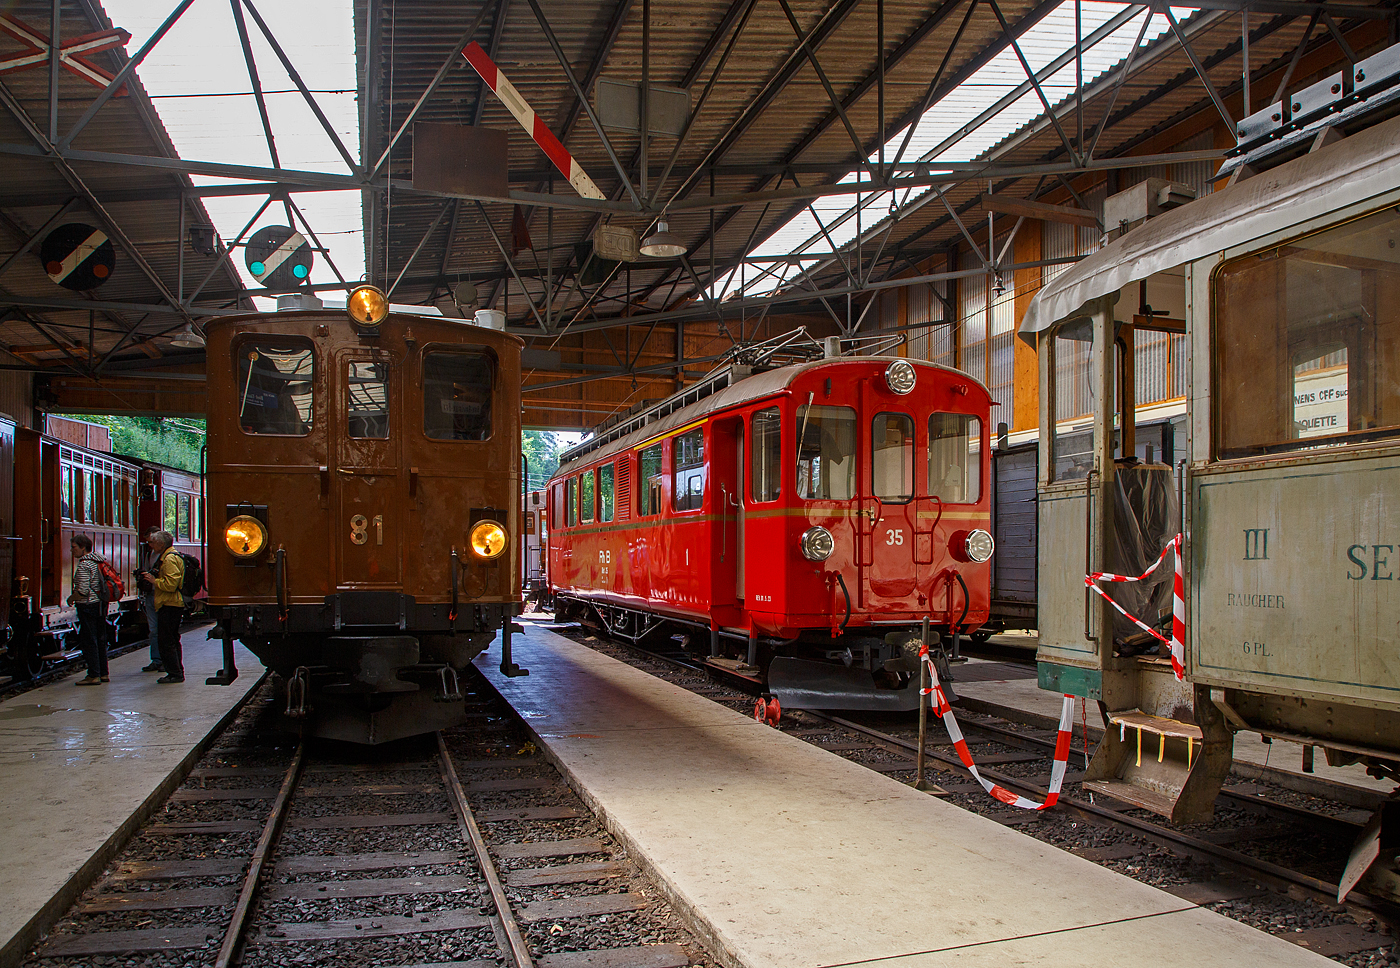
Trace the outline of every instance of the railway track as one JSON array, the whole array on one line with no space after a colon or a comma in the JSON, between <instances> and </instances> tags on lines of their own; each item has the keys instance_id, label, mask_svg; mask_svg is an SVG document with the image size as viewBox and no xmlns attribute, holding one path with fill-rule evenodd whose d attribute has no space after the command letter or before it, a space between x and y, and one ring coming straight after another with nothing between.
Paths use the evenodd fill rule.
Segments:
<instances>
[{"instance_id":1,"label":"railway track","mask_svg":"<svg viewBox=\"0 0 1400 968\"><path fill-rule=\"evenodd\" d=\"M35 950L25 964L47 968L97 964L252 966L413 964L571 968L679 968L713 964L610 837L527 740L508 709L480 679L471 679L470 726L371 749L280 737L270 730L271 701L262 696L236 721L230 736L212 749L162 811Z\"/></svg>"},{"instance_id":2,"label":"railway track","mask_svg":"<svg viewBox=\"0 0 1400 968\"><path fill-rule=\"evenodd\" d=\"M931 721L927 775L948 801L1181 896L1354 965L1393 964L1388 924L1400 924L1400 911L1355 893L1343 908L1335 904L1337 876L1367 812L1355 810L1355 796L1308 797L1264 781L1230 783L1220 796L1214 822L1179 830L1159 823L1154 815L1079 789L1086 761L1083 728L1076 722L1065 787L1055 811L1017 811L988 796L967 772L936 719ZM912 716L841 716L803 709L785 712L781 728L803 740L908 783L914 779L917 730ZM1045 798L1054 746L1054 731L961 710L956 712L982 776L1037 802ZM660 654L615 641L595 640L587 644L611 653L630 652L633 663L742 712L754 700L744 693L748 683L677 654ZM1327 789L1324 781L1313 780L1314 793Z\"/></svg>"}]
</instances>

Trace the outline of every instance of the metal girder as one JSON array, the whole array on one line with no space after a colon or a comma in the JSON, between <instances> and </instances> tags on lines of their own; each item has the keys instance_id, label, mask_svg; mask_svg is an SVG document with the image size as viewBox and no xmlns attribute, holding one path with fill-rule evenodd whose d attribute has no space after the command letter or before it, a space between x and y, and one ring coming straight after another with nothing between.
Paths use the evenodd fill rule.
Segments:
<instances>
[{"instance_id":1,"label":"metal girder","mask_svg":"<svg viewBox=\"0 0 1400 968\"><path fill-rule=\"evenodd\" d=\"M763 296L731 299L724 303L726 310L738 312L773 305L797 303L844 296L857 293L899 288L984 274L985 269L977 268L883 280L862 286L846 286L814 290L788 290ZM670 310L631 316L604 319L572 325L570 332L575 334L628 325L645 325L655 322L678 322L704 320L712 315L707 308ZM1005 271L1043 266L1068 264L1079 261L1079 257L1073 257L1014 264L1001 268ZM508 327L508 331L522 335L540 335L536 331L520 327Z\"/></svg>"},{"instance_id":2,"label":"metal girder","mask_svg":"<svg viewBox=\"0 0 1400 968\"><path fill-rule=\"evenodd\" d=\"M588 116L614 168L615 172L632 200L636 210L642 210L645 206L632 183L600 121L588 100L587 92L577 78L562 47L537 0L527 0L543 33L553 52L558 66L565 76Z\"/></svg>"},{"instance_id":3,"label":"metal girder","mask_svg":"<svg viewBox=\"0 0 1400 968\"><path fill-rule=\"evenodd\" d=\"M826 93L848 134L857 153L863 151L863 144L825 72L822 68L815 51L809 42L809 38L802 30L788 0L778 0L806 58L821 82ZM883 65L883 55L876 58Z\"/></svg>"},{"instance_id":4,"label":"metal girder","mask_svg":"<svg viewBox=\"0 0 1400 968\"><path fill-rule=\"evenodd\" d=\"M79 200L76 196L70 196L67 201L63 203L56 213L52 216L36 231L30 234L20 247L0 264L0 276L10 269L12 265L22 257L68 214Z\"/></svg>"},{"instance_id":5,"label":"metal girder","mask_svg":"<svg viewBox=\"0 0 1400 968\"><path fill-rule=\"evenodd\" d=\"M0 100L34 142L45 154L64 180L82 197L112 237L157 291L171 305L169 310L181 315L189 324L194 325L194 318L180 305L178 297L171 291L91 189L34 124L7 86L0 82Z\"/></svg>"},{"instance_id":6,"label":"metal girder","mask_svg":"<svg viewBox=\"0 0 1400 968\"><path fill-rule=\"evenodd\" d=\"M1189 39L1185 37L1175 16L1168 5L1160 4L1157 8L1167 19L1181 47L1186 54L1192 66L1225 123L1232 136L1237 138L1235 130L1235 121L1212 82L1206 69L1202 64L1189 43Z\"/></svg>"}]
</instances>

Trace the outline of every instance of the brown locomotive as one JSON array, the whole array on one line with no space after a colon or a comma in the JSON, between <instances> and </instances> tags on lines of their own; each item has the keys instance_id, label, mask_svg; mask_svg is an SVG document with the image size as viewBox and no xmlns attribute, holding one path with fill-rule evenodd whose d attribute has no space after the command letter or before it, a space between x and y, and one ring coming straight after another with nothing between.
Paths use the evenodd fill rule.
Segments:
<instances>
[{"instance_id":1,"label":"brown locomotive","mask_svg":"<svg viewBox=\"0 0 1400 968\"><path fill-rule=\"evenodd\" d=\"M208 322L208 588L226 645L225 681L232 679L231 639L238 638L286 681L289 716L306 717L314 734L373 744L454 724L464 719L456 675L502 631L502 668L516 674L509 650L511 623L521 604L518 542L510 532L520 518L520 339L459 320L391 314L382 293L364 286L350 296L348 312L298 311L221 318Z\"/></svg>"}]
</instances>

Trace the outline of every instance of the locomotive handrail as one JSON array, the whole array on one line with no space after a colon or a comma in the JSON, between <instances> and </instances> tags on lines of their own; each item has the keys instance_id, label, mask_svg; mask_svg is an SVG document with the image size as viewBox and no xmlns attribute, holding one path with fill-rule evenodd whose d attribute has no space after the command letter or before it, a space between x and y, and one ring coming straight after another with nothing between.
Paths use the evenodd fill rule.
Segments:
<instances>
[{"instance_id":1,"label":"locomotive handrail","mask_svg":"<svg viewBox=\"0 0 1400 968\"><path fill-rule=\"evenodd\" d=\"M285 632L288 615L286 580L286 552L284 546L279 546L274 556L274 579L275 589L279 611L279 619Z\"/></svg>"},{"instance_id":2,"label":"locomotive handrail","mask_svg":"<svg viewBox=\"0 0 1400 968\"><path fill-rule=\"evenodd\" d=\"M450 634L455 634L455 624L459 609L459 579L460 559L454 545L450 551L451 563L451 604L448 618Z\"/></svg>"},{"instance_id":3,"label":"locomotive handrail","mask_svg":"<svg viewBox=\"0 0 1400 968\"><path fill-rule=\"evenodd\" d=\"M1097 468L1089 470L1086 476L1085 550L1084 573L1088 574L1093 571L1092 564L1092 518L1093 482L1098 473ZM1084 593L1084 636L1086 640L1097 643L1097 638L1091 633L1092 595L1087 587Z\"/></svg>"},{"instance_id":4,"label":"locomotive handrail","mask_svg":"<svg viewBox=\"0 0 1400 968\"><path fill-rule=\"evenodd\" d=\"M845 606L845 614L838 628L843 633L851 617L851 602L850 595L841 572L837 571L836 576L839 585L843 593Z\"/></svg>"}]
</instances>

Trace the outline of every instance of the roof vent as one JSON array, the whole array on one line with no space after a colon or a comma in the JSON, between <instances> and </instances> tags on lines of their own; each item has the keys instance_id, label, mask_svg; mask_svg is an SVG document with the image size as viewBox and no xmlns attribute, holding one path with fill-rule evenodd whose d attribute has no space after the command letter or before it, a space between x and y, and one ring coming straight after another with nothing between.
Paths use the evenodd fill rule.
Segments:
<instances>
[{"instance_id":1,"label":"roof vent","mask_svg":"<svg viewBox=\"0 0 1400 968\"><path fill-rule=\"evenodd\" d=\"M320 310L324 308L324 302L314 294L306 292L295 292L277 295L277 312L283 312Z\"/></svg>"}]
</instances>

